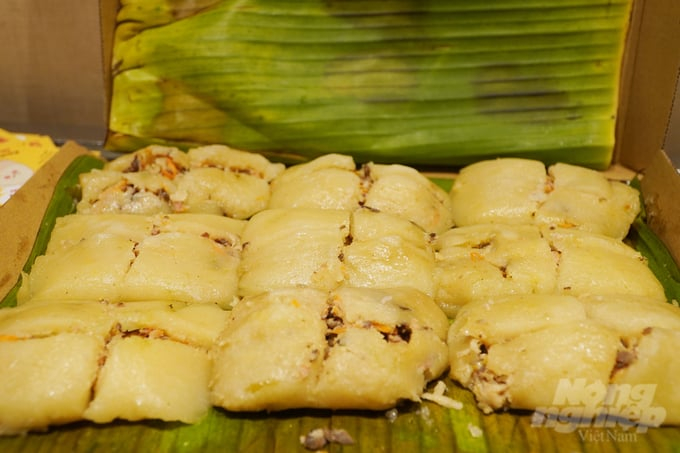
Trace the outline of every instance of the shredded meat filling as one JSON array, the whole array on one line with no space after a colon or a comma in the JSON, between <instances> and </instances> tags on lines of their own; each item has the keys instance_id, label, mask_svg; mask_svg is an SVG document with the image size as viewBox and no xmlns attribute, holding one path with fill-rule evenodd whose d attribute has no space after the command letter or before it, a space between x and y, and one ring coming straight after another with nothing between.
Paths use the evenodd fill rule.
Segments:
<instances>
[{"instance_id":1,"label":"shredded meat filling","mask_svg":"<svg viewBox=\"0 0 680 453\"><path fill-rule=\"evenodd\" d=\"M491 241L489 240L484 240L486 241L482 241L477 244L471 246L473 247L470 248L479 249L483 249L491 245Z\"/></svg>"},{"instance_id":2,"label":"shredded meat filling","mask_svg":"<svg viewBox=\"0 0 680 453\"><path fill-rule=\"evenodd\" d=\"M497 375L483 366L474 371L472 377L471 388L477 397L478 401L478 406L484 413L488 414L497 409L505 408L510 406L510 399L508 393L508 377L504 375Z\"/></svg>"},{"instance_id":3,"label":"shredded meat filling","mask_svg":"<svg viewBox=\"0 0 680 453\"><path fill-rule=\"evenodd\" d=\"M615 374L621 370L626 368L632 364L637 360L637 354L636 350L637 340L634 338L621 338L620 341L623 348L617 351L617 353L614 365L610 374L610 379L614 377Z\"/></svg>"},{"instance_id":4,"label":"shredded meat filling","mask_svg":"<svg viewBox=\"0 0 680 453\"><path fill-rule=\"evenodd\" d=\"M142 169L142 165L139 158L139 155L135 155L132 160L129 167L123 170L123 173L131 173L138 172Z\"/></svg>"},{"instance_id":5,"label":"shredded meat filling","mask_svg":"<svg viewBox=\"0 0 680 453\"><path fill-rule=\"evenodd\" d=\"M411 339L413 331L409 325L404 323L393 326L376 321L363 321L357 324L357 327L368 329L375 329L380 333L385 341L392 343L404 342L408 343ZM342 313L337 305L330 304L326 310L323 317L327 327L325 338L329 347L332 347L338 344L339 335L346 331L347 327Z\"/></svg>"},{"instance_id":6,"label":"shredded meat filling","mask_svg":"<svg viewBox=\"0 0 680 453\"><path fill-rule=\"evenodd\" d=\"M635 362L636 358L636 355L634 351L626 350L621 350L617 352L616 360L614 367L614 372L627 367L631 364Z\"/></svg>"},{"instance_id":7,"label":"shredded meat filling","mask_svg":"<svg viewBox=\"0 0 680 453\"><path fill-rule=\"evenodd\" d=\"M128 337L137 336L145 338L156 339L168 339L169 337L165 331L161 329L151 328L147 328L142 328L126 331L121 331L121 336L124 338Z\"/></svg>"},{"instance_id":8,"label":"shredded meat filling","mask_svg":"<svg viewBox=\"0 0 680 453\"><path fill-rule=\"evenodd\" d=\"M163 201L167 203L168 202L170 202L170 194L163 188L162 188L155 192L155 194L156 196Z\"/></svg>"},{"instance_id":9,"label":"shredded meat filling","mask_svg":"<svg viewBox=\"0 0 680 453\"><path fill-rule=\"evenodd\" d=\"M324 315L324 319L328 330L324 336L329 347L334 347L337 343L339 334L345 329L344 324L344 320L339 308L335 305L329 305Z\"/></svg>"},{"instance_id":10,"label":"shredded meat filling","mask_svg":"<svg viewBox=\"0 0 680 453\"><path fill-rule=\"evenodd\" d=\"M412 330L408 325L404 324L400 324L395 326L393 330L387 334L383 334L384 338L389 342L393 342L394 343L398 342L403 341L407 343L411 340Z\"/></svg>"},{"instance_id":11,"label":"shredded meat filling","mask_svg":"<svg viewBox=\"0 0 680 453\"><path fill-rule=\"evenodd\" d=\"M200 236L204 238L209 239L218 244L225 247L230 247L234 246L234 242L228 238L224 237L211 237L211 235L207 232L203 232Z\"/></svg>"}]
</instances>

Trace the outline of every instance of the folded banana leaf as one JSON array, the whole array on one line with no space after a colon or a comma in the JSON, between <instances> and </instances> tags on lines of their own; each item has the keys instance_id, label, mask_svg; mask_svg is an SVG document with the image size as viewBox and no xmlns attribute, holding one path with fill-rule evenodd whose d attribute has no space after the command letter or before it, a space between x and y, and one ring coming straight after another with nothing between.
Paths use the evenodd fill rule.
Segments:
<instances>
[{"instance_id":1,"label":"folded banana leaf","mask_svg":"<svg viewBox=\"0 0 680 453\"><path fill-rule=\"evenodd\" d=\"M265 154L270 158L292 163L333 152L352 154L356 160L454 167L487 157L514 155L551 162L561 161L603 169L611 162L618 101L620 67L632 0L498 0L494 2L385 0L306 1L254 0L122 0L114 44L112 103L106 148L128 152L151 142L187 146L218 142Z\"/></svg>"},{"instance_id":2,"label":"folded banana leaf","mask_svg":"<svg viewBox=\"0 0 680 453\"><path fill-rule=\"evenodd\" d=\"M448 396L462 403L462 409L449 409L435 403L409 404L388 412L298 410L279 413L233 413L213 408L206 417L197 424L164 423L151 420L135 423L119 421L102 425L80 422L53 428L44 433L32 433L24 436L0 437L0 451L29 453L46 451L91 452L110 452L151 451L159 453L231 451L248 452L305 451L300 438L318 428L346 430L354 442L346 445L332 443L323 448L330 452L350 451L461 452L529 451L552 452L655 452L680 450L680 427L651 428L643 433L614 423L609 427L583 427L572 430L556 429L536 419L532 413L515 411L485 415L476 407L472 393L458 386L447 377ZM102 161L91 156L81 156L74 161L61 178L46 212L43 223L25 270L30 270L33 260L44 251L56 218L73 212L79 195L78 174L102 166ZM635 232L627 239L649 251L650 264L667 288L678 288L678 269L662 243L646 228L639 236ZM0 308L16 305L15 291L11 291L0 303ZM443 187L450 187L450 179L438 177L434 181ZM644 226L644 216L637 220Z\"/></svg>"}]
</instances>

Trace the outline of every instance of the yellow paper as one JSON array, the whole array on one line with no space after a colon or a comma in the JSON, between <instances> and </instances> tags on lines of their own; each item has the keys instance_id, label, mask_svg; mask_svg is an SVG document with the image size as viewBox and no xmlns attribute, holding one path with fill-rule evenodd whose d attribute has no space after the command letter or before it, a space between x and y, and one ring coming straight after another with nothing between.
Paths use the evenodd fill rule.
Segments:
<instances>
[{"instance_id":1,"label":"yellow paper","mask_svg":"<svg viewBox=\"0 0 680 453\"><path fill-rule=\"evenodd\" d=\"M0 206L7 202L10 198L26 181L56 153L59 149L49 137L41 135L13 133L0 128Z\"/></svg>"}]
</instances>

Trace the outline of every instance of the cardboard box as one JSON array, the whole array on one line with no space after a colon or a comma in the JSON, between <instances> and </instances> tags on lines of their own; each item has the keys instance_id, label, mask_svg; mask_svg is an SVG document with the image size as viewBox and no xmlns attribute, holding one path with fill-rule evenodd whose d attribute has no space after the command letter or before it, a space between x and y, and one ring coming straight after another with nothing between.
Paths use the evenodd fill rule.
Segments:
<instances>
[{"instance_id":1,"label":"cardboard box","mask_svg":"<svg viewBox=\"0 0 680 453\"><path fill-rule=\"evenodd\" d=\"M71 0L53 3L36 0L5 0L0 5L0 40L11 45L0 46L0 61L5 62L0 78L0 123L5 129L46 134L58 141L72 139L85 144L102 145L106 131L111 80L110 63L118 0L100 0L96 2L82 2ZM680 4L675 0L634 0L634 4L624 59L615 161L637 171L649 164L655 151L671 145L670 155L680 157L680 111L670 121L673 101L678 79L680 36ZM680 100L676 99L676 112L680 110Z\"/></svg>"},{"instance_id":2,"label":"cardboard box","mask_svg":"<svg viewBox=\"0 0 680 453\"><path fill-rule=\"evenodd\" d=\"M54 188L60 177L71 161L80 155L85 154L88 150L72 142L68 142L60 151L33 175L19 191L0 208L0 231L4 231L0 239L0 253L4 257L0 264L0 301L15 284L31 252L37 234L42 224L43 215L52 197Z\"/></svg>"},{"instance_id":3,"label":"cardboard box","mask_svg":"<svg viewBox=\"0 0 680 453\"><path fill-rule=\"evenodd\" d=\"M57 142L72 140L91 148L101 147L106 136L111 80L110 63L118 0L45 2L38 0L4 0L0 5L0 41L12 44L0 46L0 61L4 62L0 78L0 127L10 130L32 132L49 135ZM680 96L675 96L680 67L680 3L676 0L634 0L623 65L614 157L614 165L645 174L643 187L650 214L650 224L670 248L676 260L680 263L680 206L676 201L680 196L680 177L674 168L680 164ZM669 156L677 159L674 165ZM0 209L0 216L7 215Z\"/></svg>"},{"instance_id":4,"label":"cardboard box","mask_svg":"<svg viewBox=\"0 0 680 453\"><path fill-rule=\"evenodd\" d=\"M5 63L0 74L0 128L45 134L64 144L60 152L41 169L0 211L0 300L14 284L27 258L58 178L73 159L88 152L86 148L101 149L106 135L111 81L109 65L118 0L83 1L3 0L0 4L0 42L12 44L0 46L0 61ZM622 71L622 79L612 174L627 176L640 172L650 226L669 247L676 261L680 263L680 178L676 168L680 166L680 88L678 81L680 70L680 0L635 0ZM587 439L579 432L584 449L591 450L584 443L596 442L598 450L619 449L609 438L611 431L601 431L607 438ZM271 436L263 436L247 446L254 450L271 444ZM62 439L48 434L41 439L46 443ZM545 437L535 436L529 441L544 443ZM637 446L652 445L661 435ZM550 435L548 441L562 443L561 438ZM81 436L83 448L89 445L86 436ZM95 438L98 429L86 435ZM471 448L478 444L471 438ZM511 431L500 431L501 437ZM522 432L516 425L512 431ZM467 427L473 437L471 425Z\"/></svg>"}]
</instances>

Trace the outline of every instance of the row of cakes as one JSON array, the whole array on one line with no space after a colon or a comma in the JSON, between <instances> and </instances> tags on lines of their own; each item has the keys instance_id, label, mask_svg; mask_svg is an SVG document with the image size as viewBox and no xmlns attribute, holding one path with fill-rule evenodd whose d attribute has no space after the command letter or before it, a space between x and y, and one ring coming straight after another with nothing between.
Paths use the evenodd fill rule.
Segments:
<instances>
[{"instance_id":1,"label":"row of cakes","mask_svg":"<svg viewBox=\"0 0 680 453\"><path fill-rule=\"evenodd\" d=\"M679 318L641 256L622 241L639 210L639 194L629 186L583 168L561 164L546 168L540 162L518 159L487 160L462 169L449 194L414 169L399 165L356 164L349 156L331 155L287 168L255 154L212 145L183 152L172 148L150 147L122 157L81 176L82 197L75 214L58 219L46 251L24 277L17 308L0 311L0 357L16 365L0 416L4 432L15 432L83 419L105 422L118 418L197 421L211 404L229 410L276 410L301 407L384 409L404 400L419 400L427 383L446 373L473 392L483 410L547 407L546 396L526 398L533 383L517 369L492 368L498 350L506 363L524 363L546 351L550 344L521 336L539 332L550 337L569 322L591 324L609 335L608 354L600 357L600 378L609 370L608 380L645 363L636 356L641 339ZM68 367L78 378L50 380L39 370L44 366L60 367L36 357L58 358L62 348L37 344L82 339L90 343L89 355ZM623 300L628 315L660 310L659 318L635 316L639 323L627 330L586 313L597 301ZM548 362L535 364L544 384L569 375L570 363L585 357L557 351L565 371L555 371ZM491 333L512 306L515 330ZM63 395L63 403L37 403L45 393ZM545 315L563 305L573 308L572 317ZM586 337L567 340L572 349ZM525 341L524 348L508 347L514 341Z\"/></svg>"}]
</instances>

